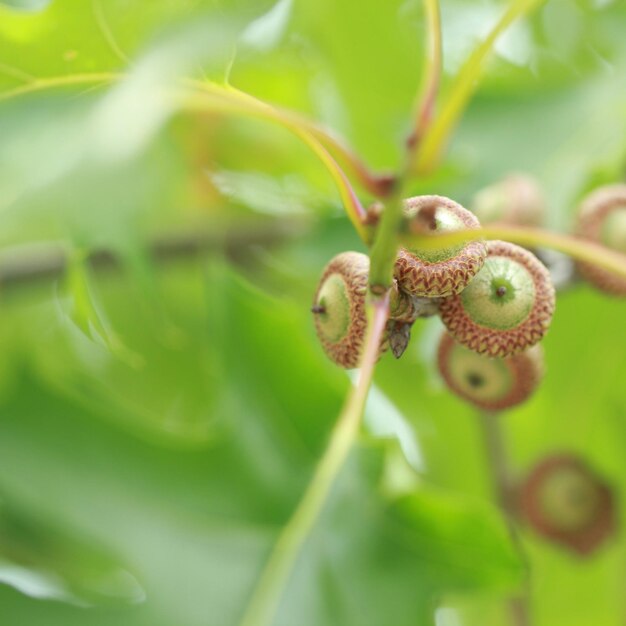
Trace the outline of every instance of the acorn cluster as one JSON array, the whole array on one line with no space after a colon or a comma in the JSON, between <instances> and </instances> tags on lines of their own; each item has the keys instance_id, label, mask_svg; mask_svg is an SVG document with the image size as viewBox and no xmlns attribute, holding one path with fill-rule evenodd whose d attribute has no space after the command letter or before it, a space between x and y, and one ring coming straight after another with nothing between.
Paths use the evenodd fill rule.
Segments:
<instances>
[{"instance_id":1,"label":"acorn cluster","mask_svg":"<svg viewBox=\"0 0 626 626\"><path fill-rule=\"evenodd\" d=\"M544 368L541 342L550 324L555 306L555 291L550 273L557 281L559 258L550 258L546 251L526 249L504 241L482 241L478 240L437 248L406 247L399 250L396 261L387 327L379 348L380 355L389 348L398 359L409 343L411 327L418 318L438 315L445 327L438 345L437 364L442 380L455 395L486 413L495 413L521 404L533 394L542 379ZM584 557L595 551L617 528L613 490L581 459L565 453L544 458L513 491L516 516L541 536ZM405 227L410 232L444 233L458 230L479 228L480 224L496 223L535 228L544 220L545 201L537 182L527 176L515 173L481 191L472 200L472 213L448 198L434 195L412 197L404 202ZM369 257L358 252L345 252L335 257L324 270L312 305L317 333L326 354L338 365L349 369L359 365L367 327L366 300L368 292ZM575 235L626 256L626 184L613 184L596 189L584 197L576 214ZM626 281L590 263L569 263L566 284L580 277L602 292L615 296L626 296ZM549 272L537 255L551 267Z\"/></svg>"},{"instance_id":2,"label":"acorn cluster","mask_svg":"<svg viewBox=\"0 0 626 626\"><path fill-rule=\"evenodd\" d=\"M411 329L417 318L439 315L447 331L441 338L438 354L438 367L443 380L456 395L483 410L498 411L518 405L530 396L541 380L543 369L542 350L537 346L549 327L555 307L555 292L550 273L536 254L549 264L557 282L559 257L549 258L546 251L531 251L504 241L467 241L441 248L406 247L399 250L395 264L389 319L379 352L389 349L399 359L409 343ZM546 202L537 181L525 174L512 174L476 193L472 201L472 212L444 196L427 195L410 198L404 201L405 227L412 232L437 234L480 227L479 217L484 224L499 223L527 227L538 227L544 219ZM324 270L312 307L318 336L327 355L341 367L352 368L359 366L367 325L366 302L368 290L369 260L363 253L345 252L333 258ZM575 228L576 236L626 255L626 184L612 184L594 190L582 200ZM592 264L579 262L575 268L578 275L606 294L626 296L626 280ZM565 271L567 280L571 280L572 271ZM379 215L373 211L374 223Z\"/></svg>"},{"instance_id":3,"label":"acorn cluster","mask_svg":"<svg viewBox=\"0 0 626 626\"><path fill-rule=\"evenodd\" d=\"M389 348L398 359L409 344L411 326L419 318L438 314L447 330L442 338L439 353L439 368L450 389L473 404L489 410L498 410L520 403L530 395L541 378L542 354L540 350L531 350L544 336L550 324L555 305L555 294L548 270L532 253L516 245L502 241L469 240L445 247L433 248L406 247L399 250L395 264L389 316L385 335L380 346L380 353ZM368 288L369 260L366 255L355 252L344 252L334 257L324 270L312 306L317 334L326 353L337 364L348 369L359 365L367 325L366 302ZM404 200L404 214L407 231L438 234L481 227L477 216L449 198L435 195L425 195ZM523 212L519 207L513 215Z\"/></svg>"}]
</instances>

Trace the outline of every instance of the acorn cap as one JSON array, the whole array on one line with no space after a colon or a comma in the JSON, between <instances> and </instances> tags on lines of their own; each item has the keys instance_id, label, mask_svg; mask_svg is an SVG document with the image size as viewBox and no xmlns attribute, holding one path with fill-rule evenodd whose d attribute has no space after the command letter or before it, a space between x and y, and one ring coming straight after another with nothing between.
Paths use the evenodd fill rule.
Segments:
<instances>
[{"instance_id":1,"label":"acorn cap","mask_svg":"<svg viewBox=\"0 0 626 626\"><path fill-rule=\"evenodd\" d=\"M478 354L456 342L448 333L444 333L441 338L438 351L438 365L440 373L448 386L454 393L480 409L496 411L513 407L522 403L535 391L543 376L543 349L538 345L522 353L503 359L486 357Z\"/></svg>"},{"instance_id":2,"label":"acorn cap","mask_svg":"<svg viewBox=\"0 0 626 626\"><path fill-rule=\"evenodd\" d=\"M451 335L460 343L478 353L493 357L507 357L526 350L540 341L549 327L555 307L555 294L548 270L532 253L516 245L501 241L492 241L487 243L488 253L484 266L463 292L442 301L440 305L441 318Z\"/></svg>"},{"instance_id":3,"label":"acorn cap","mask_svg":"<svg viewBox=\"0 0 626 626\"><path fill-rule=\"evenodd\" d=\"M317 334L327 355L337 364L346 368L353 368L358 366L363 347L367 327L366 298L368 287L369 259L367 255L356 252L344 252L334 257L325 268L319 283L312 306ZM386 348L383 341L381 352Z\"/></svg>"},{"instance_id":4,"label":"acorn cap","mask_svg":"<svg viewBox=\"0 0 626 626\"><path fill-rule=\"evenodd\" d=\"M588 467L581 459L571 455L557 455L546 458L534 468L521 487L519 493L519 503L520 513L537 533L555 542L566 546L582 555L590 553L615 530L615 514L612 491Z\"/></svg>"},{"instance_id":5,"label":"acorn cap","mask_svg":"<svg viewBox=\"0 0 626 626\"><path fill-rule=\"evenodd\" d=\"M583 199L577 221L576 232L582 238L600 243L609 248L626 254L626 184L615 184L601 187L592 192ZM577 269L584 278L598 289L608 294L620 296L626 296L626 280L592 264L583 262L577 262Z\"/></svg>"},{"instance_id":6,"label":"acorn cap","mask_svg":"<svg viewBox=\"0 0 626 626\"><path fill-rule=\"evenodd\" d=\"M502 180L479 191L474 197L472 203L472 210L482 224L498 222L508 224L524 226L538 226L542 224L545 213L545 199L542 191L537 181L529 175L520 173L514 173L508 175Z\"/></svg>"},{"instance_id":7,"label":"acorn cap","mask_svg":"<svg viewBox=\"0 0 626 626\"><path fill-rule=\"evenodd\" d=\"M481 241L472 241L440 249L400 248L395 266L394 275L402 290L413 295L423 297L445 297L462 291L483 265L486 254L485 244ZM457 203L445 197L433 195L415 197L405 200L405 215L412 222L419 224L422 229L434 233L442 233L465 229L478 229L480 224L474 215Z\"/></svg>"}]
</instances>

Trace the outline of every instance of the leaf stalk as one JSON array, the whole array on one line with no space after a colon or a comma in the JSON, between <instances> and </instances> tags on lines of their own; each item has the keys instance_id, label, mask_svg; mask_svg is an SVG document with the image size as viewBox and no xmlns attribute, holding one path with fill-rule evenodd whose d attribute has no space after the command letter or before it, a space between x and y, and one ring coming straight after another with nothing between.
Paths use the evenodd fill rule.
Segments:
<instances>
[{"instance_id":1,"label":"leaf stalk","mask_svg":"<svg viewBox=\"0 0 626 626\"><path fill-rule=\"evenodd\" d=\"M273 546L270 556L247 606L240 626L269 626L277 612L282 594L290 575L312 529L319 518L333 486L348 456L358 432L379 351L389 312L389 300L388 296L370 303L370 320L357 384L352 389L331 434L329 443L300 502Z\"/></svg>"}]
</instances>

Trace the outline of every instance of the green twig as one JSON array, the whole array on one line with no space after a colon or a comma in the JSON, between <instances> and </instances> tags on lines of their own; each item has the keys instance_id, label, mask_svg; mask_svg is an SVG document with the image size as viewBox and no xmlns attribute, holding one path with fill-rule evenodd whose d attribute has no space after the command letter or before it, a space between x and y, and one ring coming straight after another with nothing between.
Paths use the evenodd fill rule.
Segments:
<instances>
[{"instance_id":1,"label":"green twig","mask_svg":"<svg viewBox=\"0 0 626 626\"><path fill-rule=\"evenodd\" d=\"M437 167L448 144L452 133L477 87L485 65L499 36L516 20L522 18L545 0L512 0L507 9L494 26L487 36L474 50L460 70L454 81L450 93L440 114L433 123L424 137L422 148L415 165L416 171L420 173L429 173Z\"/></svg>"},{"instance_id":2,"label":"green twig","mask_svg":"<svg viewBox=\"0 0 626 626\"><path fill-rule=\"evenodd\" d=\"M336 161L323 145L319 142L317 138L308 132L300 129L294 129L295 134L299 136L312 150L318 157L326 167L333 178L338 188L342 201L343 205L352 224L362 241L367 242L369 236L365 224L367 214L360 202L346 175Z\"/></svg>"},{"instance_id":3,"label":"green twig","mask_svg":"<svg viewBox=\"0 0 626 626\"><path fill-rule=\"evenodd\" d=\"M370 287L373 293L383 293L391 284L398 245L398 235L402 219L402 201L406 184L413 174L430 171L438 165L443 148L473 93L485 62L498 38L511 23L526 14L543 0L514 0L488 35L472 53L458 75L442 113L431 123L441 70L441 42L439 8L436 0L424 0L428 18L429 36L429 53L425 71L426 81L415 129L409 140L405 164L401 174L397 177L393 194L386 204L371 251ZM444 245L443 240L438 245Z\"/></svg>"},{"instance_id":4,"label":"green twig","mask_svg":"<svg viewBox=\"0 0 626 626\"><path fill-rule=\"evenodd\" d=\"M542 229L512 226L496 225L473 230L461 230L439 235L422 234L418 235L412 234L401 235L400 240L404 245L428 249L448 247L466 241L483 239L502 240L510 241L524 246L552 248L577 260L592 264L616 275L626 279L626 255L607 248L597 243L569 235L547 231Z\"/></svg>"},{"instance_id":5,"label":"green twig","mask_svg":"<svg viewBox=\"0 0 626 626\"><path fill-rule=\"evenodd\" d=\"M427 44L424 65L424 80L413 131L408 139L404 163L395 181L391 196L386 202L370 253L370 289L374 295L383 293L392 285L393 271L398 249L398 237L403 215L403 202L406 186L413 173L416 161L422 149L422 139L430 125L439 88L442 64L442 45L440 13L438 0L424 0L427 25Z\"/></svg>"},{"instance_id":6,"label":"green twig","mask_svg":"<svg viewBox=\"0 0 626 626\"><path fill-rule=\"evenodd\" d=\"M118 73L106 72L101 73L86 73L46 78L36 78L25 84L12 89L0 92L0 101L3 101L33 93L69 86L107 84L115 82L121 79L123 75Z\"/></svg>"},{"instance_id":7,"label":"green twig","mask_svg":"<svg viewBox=\"0 0 626 626\"><path fill-rule=\"evenodd\" d=\"M427 26L426 50L424 66L424 76L413 131L408 140L408 148L414 156L432 120L441 78L442 66L442 39L439 0L424 0L424 4Z\"/></svg>"},{"instance_id":8,"label":"green twig","mask_svg":"<svg viewBox=\"0 0 626 626\"><path fill-rule=\"evenodd\" d=\"M352 390L332 432L329 444L317 467L312 479L292 516L278 537L239 626L268 626L275 616L283 592L299 555L326 502L333 485L351 449L358 431L372 379L381 340L388 315L388 298L374 301L372 319L369 325L358 383Z\"/></svg>"},{"instance_id":9,"label":"green twig","mask_svg":"<svg viewBox=\"0 0 626 626\"><path fill-rule=\"evenodd\" d=\"M370 273L369 280L371 292L376 296L382 295L391 286L393 278L393 272L398 250L398 233L402 218L402 203L404 184L404 177L400 177L398 184L398 190L386 204L379 224L376 230L374 242L370 250Z\"/></svg>"},{"instance_id":10,"label":"green twig","mask_svg":"<svg viewBox=\"0 0 626 626\"><path fill-rule=\"evenodd\" d=\"M515 522L516 516L516 508L513 498L514 480L511 474L508 462L502 430L502 416L496 413L481 413L479 417L487 463L494 493L505 519L511 540L526 566L526 576L521 593L509 599L509 607L513 626L530 626L531 622L529 601L530 597L528 559Z\"/></svg>"}]
</instances>

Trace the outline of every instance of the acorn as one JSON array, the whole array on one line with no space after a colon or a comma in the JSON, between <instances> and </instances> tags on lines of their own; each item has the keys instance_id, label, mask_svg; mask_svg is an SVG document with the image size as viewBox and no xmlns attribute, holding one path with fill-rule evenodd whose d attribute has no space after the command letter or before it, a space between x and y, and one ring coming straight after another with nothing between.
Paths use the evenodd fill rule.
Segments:
<instances>
[{"instance_id":1,"label":"acorn","mask_svg":"<svg viewBox=\"0 0 626 626\"><path fill-rule=\"evenodd\" d=\"M441 375L449 388L457 395L477 407L487 411L498 411L516 406L528 399L538 386L543 376L543 350L539 344L526 351L507 358L491 358L480 355L456 342L448 333L442 333L438 351L438 367Z\"/></svg>"},{"instance_id":2,"label":"acorn","mask_svg":"<svg viewBox=\"0 0 626 626\"><path fill-rule=\"evenodd\" d=\"M579 212L576 227L577 234L581 237L601 244L613 250L626 254L626 184L615 184L601 187L592 192L583 199ZM626 296L626 279L615 275L590 263L577 262L577 269L584 278L598 289L610 295Z\"/></svg>"},{"instance_id":3,"label":"acorn","mask_svg":"<svg viewBox=\"0 0 626 626\"><path fill-rule=\"evenodd\" d=\"M345 368L353 368L358 366L363 348L367 326L366 299L368 289L369 259L367 255L356 252L343 252L332 259L325 268L319 283L312 306L317 334L324 350L331 360ZM386 348L386 338L381 345L381 352Z\"/></svg>"},{"instance_id":4,"label":"acorn","mask_svg":"<svg viewBox=\"0 0 626 626\"><path fill-rule=\"evenodd\" d=\"M548 271L532 253L516 245L501 241L492 241L487 244L488 255L483 267L477 275L461 293L445 299L440 304L441 319L451 335L460 343L478 353L493 357L507 357L526 350L540 341L549 327L555 307L555 292Z\"/></svg>"},{"instance_id":5,"label":"acorn","mask_svg":"<svg viewBox=\"0 0 626 626\"><path fill-rule=\"evenodd\" d=\"M445 297L461 292L483 265L486 255L486 247L483 241L471 241L438 249L400 248L395 265L394 275L401 289L410 294L422 297ZM480 224L474 215L457 203L448 198L435 195L411 197L404 202L405 215L413 229L433 233L444 233L458 230L479 228Z\"/></svg>"},{"instance_id":6,"label":"acorn","mask_svg":"<svg viewBox=\"0 0 626 626\"><path fill-rule=\"evenodd\" d=\"M546 202L542 191L537 181L531 176L521 173L513 173L508 175L502 180L482 189L474 196L471 206L473 212L483 225L496 222L514 225L535 227L541 225L544 219Z\"/></svg>"},{"instance_id":7,"label":"acorn","mask_svg":"<svg viewBox=\"0 0 626 626\"><path fill-rule=\"evenodd\" d=\"M616 528L614 498L611 490L587 465L583 460L571 455L562 454L546 458L533 469L519 490L519 510L521 515L536 532L550 540L565 546L582 555L592 553Z\"/></svg>"}]
</instances>

